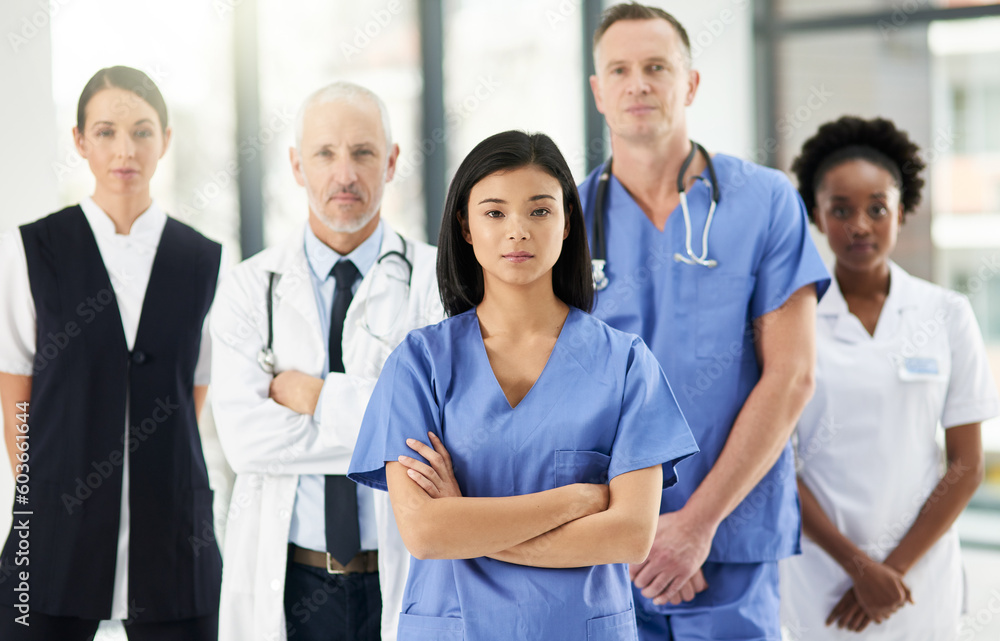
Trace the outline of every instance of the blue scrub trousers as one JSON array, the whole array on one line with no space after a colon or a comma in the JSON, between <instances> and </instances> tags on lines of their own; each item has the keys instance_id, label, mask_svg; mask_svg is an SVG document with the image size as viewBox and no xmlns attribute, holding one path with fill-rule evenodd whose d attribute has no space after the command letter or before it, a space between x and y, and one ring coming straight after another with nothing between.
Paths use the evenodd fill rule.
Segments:
<instances>
[{"instance_id":1,"label":"blue scrub trousers","mask_svg":"<svg viewBox=\"0 0 1000 641\"><path fill-rule=\"evenodd\" d=\"M704 563L702 570L709 587L689 602L676 606L667 606L667 613L652 612L643 608L643 603L648 603L633 585L636 602L636 615L640 641L781 641L780 622L779 577L777 561L755 564L714 563Z\"/></svg>"}]
</instances>

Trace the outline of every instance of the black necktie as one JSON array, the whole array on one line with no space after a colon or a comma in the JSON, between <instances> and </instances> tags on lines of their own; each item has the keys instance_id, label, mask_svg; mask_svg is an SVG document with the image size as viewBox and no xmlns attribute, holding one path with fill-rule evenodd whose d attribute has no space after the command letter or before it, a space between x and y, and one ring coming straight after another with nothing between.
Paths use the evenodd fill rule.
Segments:
<instances>
[{"instance_id":1,"label":"black necktie","mask_svg":"<svg viewBox=\"0 0 1000 641\"><path fill-rule=\"evenodd\" d=\"M357 493L356 484L343 475L325 475L325 507L327 552L342 565L346 565L360 551L360 533L358 521ZM355 281L360 274L353 262L343 259L334 264L332 272L336 281L336 285L331 312L329 340L329 350L330 372L344 372L342 353L343 326L347 310L353 297L352 288Z\"/></svg>"}]
</instances>

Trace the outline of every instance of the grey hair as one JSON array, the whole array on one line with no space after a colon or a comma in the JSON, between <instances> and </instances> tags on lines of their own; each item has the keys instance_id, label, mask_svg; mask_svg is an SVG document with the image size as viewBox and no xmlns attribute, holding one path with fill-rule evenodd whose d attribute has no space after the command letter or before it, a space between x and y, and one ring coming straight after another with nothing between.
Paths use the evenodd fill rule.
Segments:
<instances>
[{"instance_id":1,"label":"grey hair","mask_svg":"<svg viewBox=\"0 0 1000 641\"><path fill-rule=\"evenodd\" d=\"M316 105L341 101L360 104L366 101L374 104L378 107L385 136L387 154L391 151L392 139L388 109L379 96L370 90L357 84L345 81L337 81L315 91L307 97L298 110L295 122L295 147L300 150L303 132L303 124L305 112L311 107Z\"/></svg>"}]
</instances>

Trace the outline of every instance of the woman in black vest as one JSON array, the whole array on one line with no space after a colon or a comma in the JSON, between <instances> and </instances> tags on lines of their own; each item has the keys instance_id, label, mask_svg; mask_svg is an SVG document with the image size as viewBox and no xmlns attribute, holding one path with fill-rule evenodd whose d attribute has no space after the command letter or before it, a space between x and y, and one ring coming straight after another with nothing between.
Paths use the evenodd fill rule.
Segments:
<instances>
[{"instance_id":1,"label":"woman in black vest","mask_svg":"<svg viewBox=\"0 0 1000 641\"><path fill-rule=\"evenodd\" d=\"M0 239L0 399L3 405L4 437L16 483L13 524L0 558L0 640L92 640L101 620L122 620L130 640L215 640L222 563L213 532L212 499L196 421L208 384L206 319L217 282L222 248L182 223L167 217L150 197L149 182L170 141L166 107L158 89L144 73L124 66L99 70L80 95L74 141L97 180L92 198L26 225Z\"/></svg>"}]
</instances>

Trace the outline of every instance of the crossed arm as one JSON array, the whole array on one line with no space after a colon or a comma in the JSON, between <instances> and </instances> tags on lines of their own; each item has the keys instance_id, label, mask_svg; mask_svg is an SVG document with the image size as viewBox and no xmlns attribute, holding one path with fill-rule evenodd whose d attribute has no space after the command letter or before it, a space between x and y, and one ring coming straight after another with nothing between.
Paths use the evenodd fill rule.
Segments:
<instances>
[{"instance_id":1,"label":"crossed arm","mask_svg":"<svg viewBox=\"0 0 1000 641\"><path fill-rule=\"evenodd\" d=\"M644 559L652 542L662 485L662 471L659 465L619 475L609 485L575 484L526 495L507 497L462 497L454 476L450 458L442 443L431 433L433 448L411 439L406 443L432 464L428 465L408 456L386 464L386 474L393 508L405 545L416 558L458 559L485 556L512 563L537 567L564 568L614 563L626 563Z\"/></svg>"}]
</instances>

